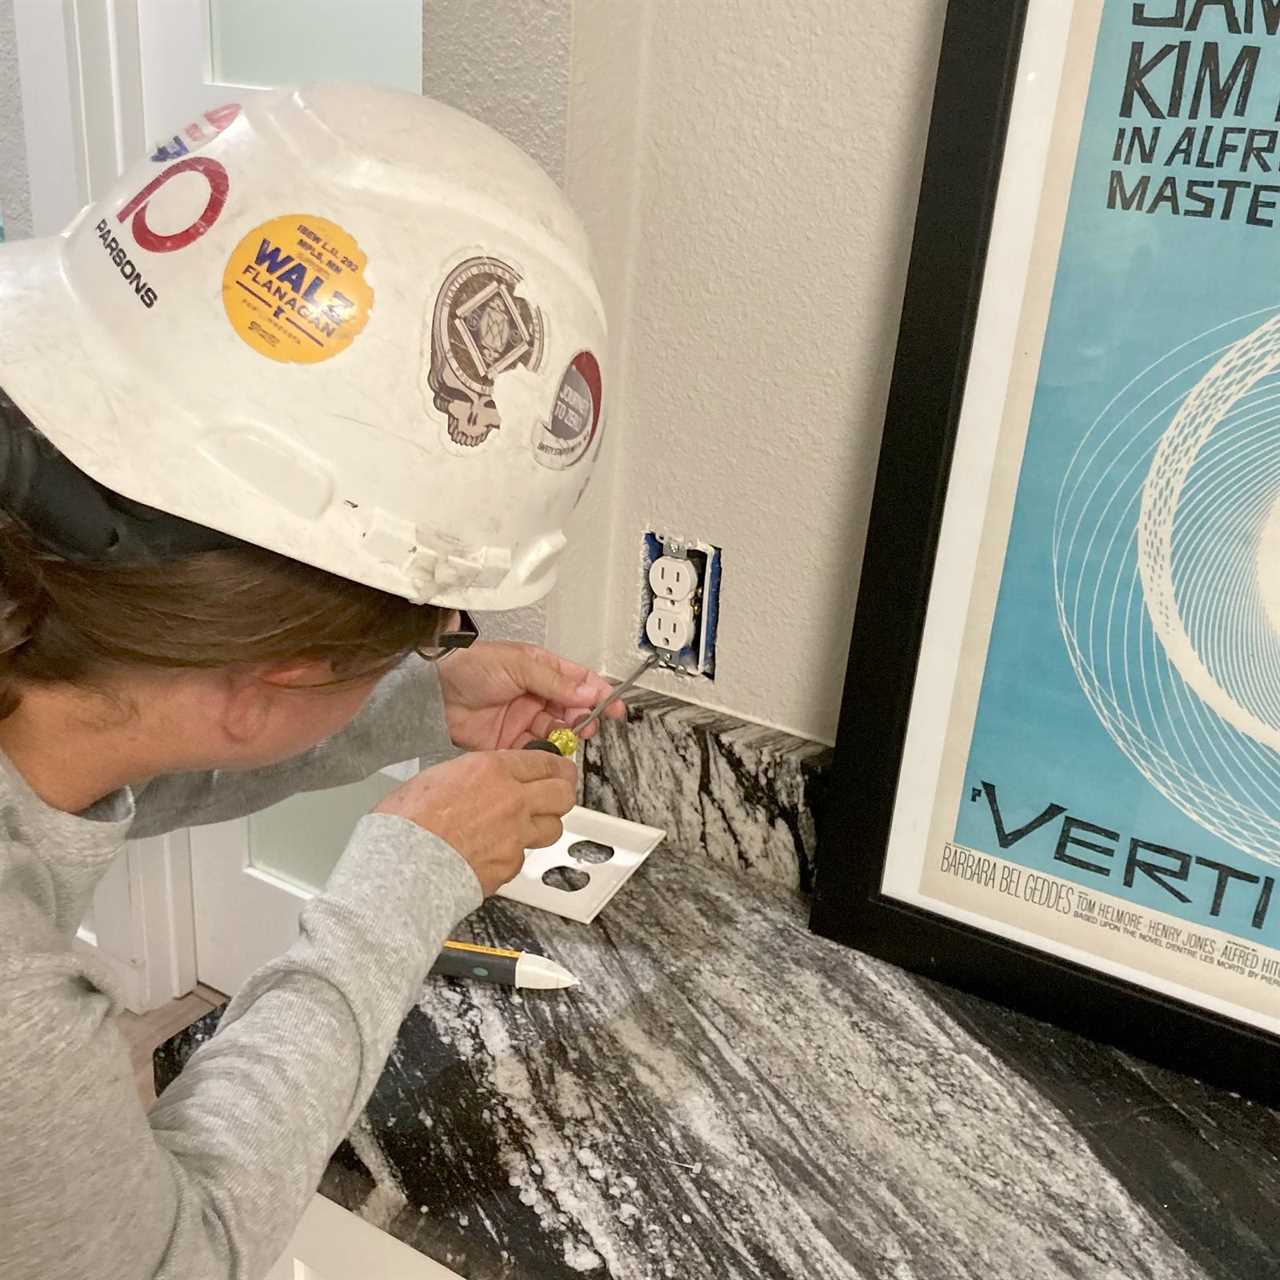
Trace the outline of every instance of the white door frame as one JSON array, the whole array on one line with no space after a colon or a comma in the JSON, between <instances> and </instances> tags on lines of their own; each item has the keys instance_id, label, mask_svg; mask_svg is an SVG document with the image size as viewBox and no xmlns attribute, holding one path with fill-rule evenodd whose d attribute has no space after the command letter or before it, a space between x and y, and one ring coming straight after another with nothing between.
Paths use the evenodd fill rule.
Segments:
<instances>
[{"instance_id":1,"label":"white door frame","mask_svg":"<svg viewBox=\"0 0 1280 1280\"><path fill-rule=\"evenodd\" d=\"M147 152L147 144L204 110L266 90L212 82L210 0L14 0L34 234L58 234L86 204L102 196L125 167ZM92 949L115 973L129 1010L142 1013L190 991L197 981L198 938L194 908L191 833L184 831L128 844L95 893L91 924L78 932L76 947ZM277 954L296 937L297 913L309 895L250 865L247 821L197 832L199 847L213 846L262 902L262 910L250 904ZM268 900L287 908L272 916ZM201 921L201 928L216 928L216 922Z\"/></svg>"},{"instance_id":2,"label":"white door frame","mask_svg":"<svg viewBox=\"0 0 1280 1280\"><path fill-rule=\"evenodd\" d=\"M79 928L74 949L93 952L109 969L121 989L125 1007L133 1012L147 1012L193 990L197 981L189 832L181 831L160 837L130 842L98 886L93 901L92 926Z\"/></svg>"},{"instance_id":3,"label":"white door frame","mask_svg":"<svg viewBox=\"0 0 1280 1280\"><path fill-rule=\"evenodd\" d=\"M145 154L147 142L191 114L192 85L208 85L209 0L14 0L34 235L58 234L83 206L102 196L126 166ZM91 926L78 930L76 949L92 951L114 975L128 1010L144 1013L192 990L197 980L189 832L153 839L130 842L99 885L94 898ZM206 106L260 91L209 84Z\"/></svg>"},{"instance_id":4,"label":"white door frame","mask_svg":"<svg viewBox=\"0 0 1280 1280\"><path fill-rule=\"evenodd\" d=\"M126 164L144 153L146 132L143 110L138 11L136 0L14 0L34 234L58 234L84 205L102 194ZM189 837L186 831L128 843L95 892L90 926L80 928L74 946L93 952L115 977L127 1009L144 1013L192 990L197 980Z\"/></svg>"},{"instance_id":5,"label":"white door frame","mask_svg":"<svg viewBox=\"0 0 1280 1280\"><path fill-rule=\"evenodd\" d=\"M36 237L57 233L87 201L88 182L84 154L78 49L75 34L75 0L14 0L14 19L19 61L33 231Z\"/></svg>"},{"instance_id":6,"label":"white door frame","mask_svg":"<svg viewBox=\"0 0 1280 1280\"><path fill-rule=\"evenodd\" d=\"M115 0L136 8L141 63L148 71L142 81L141 114L148 140L157 140L200 112L265 92L267 90L212 80L211 26L209 0Z\"/></svg>"}]
</instances>

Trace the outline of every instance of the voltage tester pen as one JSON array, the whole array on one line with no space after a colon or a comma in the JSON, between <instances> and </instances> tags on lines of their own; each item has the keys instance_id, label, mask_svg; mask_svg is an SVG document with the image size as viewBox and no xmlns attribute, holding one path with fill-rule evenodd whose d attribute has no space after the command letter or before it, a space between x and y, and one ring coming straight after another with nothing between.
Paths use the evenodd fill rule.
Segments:
<instances>
[{"instance_id":1,"label":"voltage tester pen","mask_svg":"<svg viewBox=\"0 0 1280 1280\"><path fill-rule=\"evenodd\" d=\"M531 953L495 948L447 939L439 957L428 972L432 975L475 979L519 988L551 990L579 985L577 977L553 960Z\"/></svg>"}]
</instances>

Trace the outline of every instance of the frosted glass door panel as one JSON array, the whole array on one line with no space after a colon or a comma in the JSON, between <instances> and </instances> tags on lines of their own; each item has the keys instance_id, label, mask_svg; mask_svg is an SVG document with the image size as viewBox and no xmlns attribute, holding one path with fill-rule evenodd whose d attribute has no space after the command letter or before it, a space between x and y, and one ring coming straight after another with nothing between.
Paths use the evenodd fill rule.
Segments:
<instances>
[{"instance_id":1,"label":"frosted glass door panel","mask_svg":"<svg viewBox=\"0 0 1280 1280\"><path fill-rule=\"evenodd\" d=\"M212 79L217 82L266 88L318 80L360 80L421 93L422 61L422 0L254 0L209 0Z\"/></svg>"},{"instance_id":2,"label":"frosted glass door panel","mask_svg":"<svg viewBox=\"0 0 1280 1280\"><path fill-rule=\"evenodd\" d=\"M359 820L401 782L380 772L367 779L348 786L298 795L248 818L249 855L253 865L313 893L322 889Z\"/></svg>"}]
</instances>

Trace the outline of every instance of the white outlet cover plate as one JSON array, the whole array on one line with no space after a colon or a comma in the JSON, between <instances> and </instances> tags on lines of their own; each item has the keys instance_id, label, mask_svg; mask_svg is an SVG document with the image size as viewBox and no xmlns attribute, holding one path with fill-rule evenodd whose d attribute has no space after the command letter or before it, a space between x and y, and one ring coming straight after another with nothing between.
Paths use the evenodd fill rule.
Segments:
<instances>
[{"instance_id":1,"label":"white outlet cover plate","mask_svg":"<svg viewBox=\"0 0 1280 1280\"><path fill-rule=\"evenodd\" d=\"M584 923L590 924L665 837L665 831L576 806L563 820L564 834L553 847L527 851L523 868L516 878L498 890L498 896ZM590 879L584 887L574 892L545 884L542 876L558 866L586 873ZM571 855L571 846L585 840L613 848L613 857L604 862L586 862Z\"/></svg>"}]
</instances>

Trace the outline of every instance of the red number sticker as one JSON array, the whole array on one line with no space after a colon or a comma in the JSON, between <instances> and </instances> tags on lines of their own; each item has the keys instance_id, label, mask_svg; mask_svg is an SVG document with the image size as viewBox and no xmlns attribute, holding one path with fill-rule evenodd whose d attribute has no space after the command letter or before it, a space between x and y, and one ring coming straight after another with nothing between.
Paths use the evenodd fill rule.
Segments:
<instances>
[{"instance_id":1,"label":"red number sticker","mask_svg":"<svg viewBox=\"0 0 1280 1280\"><path fill-rule=\"evenodd\" d=\"M142 249L158 253L172 252L187 247L212 227L224 209L229 189L229 176L221 163L208 157L191 156L169 166L151 181L121 209L117 216L121 224L133 218L131 228L134 240ZM168 234L158 234L149 227L146 218L147 204L158 189L181 172L199 172L209 184L209 194L205 208L196 221L180 231Z\"/></svg>"}]
</instances>

